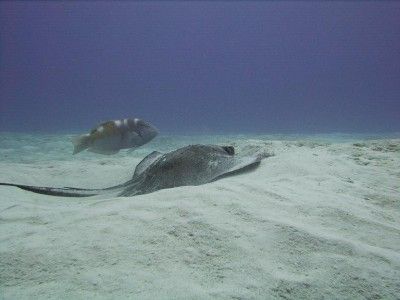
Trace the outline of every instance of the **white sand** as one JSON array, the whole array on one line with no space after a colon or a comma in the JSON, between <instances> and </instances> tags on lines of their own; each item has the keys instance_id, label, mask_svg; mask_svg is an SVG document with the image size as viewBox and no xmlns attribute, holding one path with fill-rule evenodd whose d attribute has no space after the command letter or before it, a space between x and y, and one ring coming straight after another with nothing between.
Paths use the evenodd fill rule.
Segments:
<instances>
[{"instance_id":1,"label":"white sand","mask_svg":"<svg viewBox=\"0 0 400 300\"><path fill-rule=\"evenodd\" d=\"M321 137L301 137L295 141L273 140L269 137L197 137L198 142L235 144L241 152L250 147L261 146L276 155L265 160L256 171L201 186L176 188L136 197L107 199L97 198L62 198L35 194L10 187L0 187L0 299L88 299L92 298L173 299L400 299L400 139L337 142L333 141L314 142ZM195 142L196 138L161 138L136 152L108 157L86 153L71 157L72 148L66 136L28 136L3 134L0 144L0 181L37 185L95 187L106 187L129 179L136 163L150 151L156 149L164 151Z\"/></svg>"}]
</instances>

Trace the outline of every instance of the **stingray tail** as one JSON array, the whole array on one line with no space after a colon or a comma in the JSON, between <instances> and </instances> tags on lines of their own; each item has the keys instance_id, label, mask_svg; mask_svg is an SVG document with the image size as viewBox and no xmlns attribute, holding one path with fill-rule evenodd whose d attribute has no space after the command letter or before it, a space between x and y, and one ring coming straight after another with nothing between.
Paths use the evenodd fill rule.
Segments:
<instances>
[{"instance_id":1,"label":"stingray tail","mask_svg":"<svg viewBox=\"0 0 400 300\"><path fill-rule=\"evenodd\" d=\"M0 185L17 187L24 190L36 193L54 196L71 197L86 197L93 196L98 194L103 190L95 189L84 189L68 187L59 188L49 187L44 187L24 185L20 184L4 183L0 183Z\"/></svg>"},{"instance_id":2,"label":"stingray tail","mask_svg":"<svg viewBox=\"0 0 400 300\"><path fill-rule=\"evenodd\" d=\"M89 134L84 134L73 138L72 141L74 148L73 154L76 154L86 149L90 146L91 142L91 139Z\"/></svg>"}]
</instances>

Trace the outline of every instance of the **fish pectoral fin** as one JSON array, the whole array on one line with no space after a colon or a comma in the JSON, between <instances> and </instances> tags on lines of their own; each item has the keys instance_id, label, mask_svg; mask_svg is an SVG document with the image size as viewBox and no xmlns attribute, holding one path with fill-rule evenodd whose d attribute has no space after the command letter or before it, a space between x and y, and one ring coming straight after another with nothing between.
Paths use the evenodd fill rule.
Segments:
<instances>
[{"instance_id":1,"label":"fish pectoral fin","mask_svg":"<svg viewBox=\"0 0 400 300\"><path fill-rule=\"evenodd\" d=\"M129 141L130 144L138 145L142 144L142 137L139 133L135 132L129 132L126 137L127 141Z\"/></svg>"}]
</instances>

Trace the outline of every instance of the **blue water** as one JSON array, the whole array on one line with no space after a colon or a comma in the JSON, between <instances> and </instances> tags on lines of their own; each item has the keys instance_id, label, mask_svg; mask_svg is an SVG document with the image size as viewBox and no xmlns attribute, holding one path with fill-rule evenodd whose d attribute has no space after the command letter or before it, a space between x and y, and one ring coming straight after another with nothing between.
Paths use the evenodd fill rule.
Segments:
<instances>
[{"instance_id":1,"label":"blue water","mask_svg":"<svg viewBox=\"0 0 400 300\"><path fill-rule=\"evenodd\" d=\"M396 2L231 2L62 2L1 2L0 3L0 131L52 133L76 133L88 130L103 120L138 117L149 121L158 127L163 134L258 134L357 133L378 134L400 131L400 3Z\"/></svg>"}]
</instances>

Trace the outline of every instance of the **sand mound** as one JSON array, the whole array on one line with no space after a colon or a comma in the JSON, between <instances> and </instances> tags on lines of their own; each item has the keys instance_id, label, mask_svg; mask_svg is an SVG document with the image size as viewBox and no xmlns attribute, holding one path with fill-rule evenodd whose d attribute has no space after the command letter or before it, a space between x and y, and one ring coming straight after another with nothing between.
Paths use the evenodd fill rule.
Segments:
<instances>
[{"instance_id":1,"label":"sand mound","mask_svg":"<svg viewBox=\"0 0 400 300\"><path fill-rule=\"evenodd\" d=\"M262 147L266 153L276 155L266 158L254 172L224 179L207 185L163 190L152 194L126 198L101 199L96 197L81 199L52 197L34 194L11 187L0 187L0 299L64 298L205 299L323 299L396 299L400 293L400 190L400 140L364 140L339 143L334 141L305 139L275 141L267 137L201 137L200 142L234 144L241 152L251 151L253 147ZM131 176L135 164L148 152L154 150L165 151L197 140L165 138L133 153L122 153L112 158L87 154L71 157L69 141L61 136L29 138L30 143L14 141L11 136L1 146L0 181L34 184L104 187L124 181ZM21 142L32 148L21 148Z\"/></svg>"}]
</instances>

